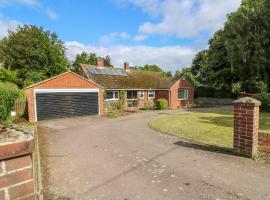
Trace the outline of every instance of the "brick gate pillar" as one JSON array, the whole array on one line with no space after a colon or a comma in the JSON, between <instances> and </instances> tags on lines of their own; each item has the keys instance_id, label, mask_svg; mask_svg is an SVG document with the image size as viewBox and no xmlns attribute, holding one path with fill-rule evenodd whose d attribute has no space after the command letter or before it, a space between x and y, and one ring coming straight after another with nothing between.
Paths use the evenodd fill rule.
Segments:
<instances>
[{"instance_id":1,"label":"brick gate pillar","mask_svg":"<svg viewBox=\"0 0 270 200\"><path fill-rule=\"evenodd\" d=\"M259 118L259 108L261 104L261 102L252 98L246 97L234 101L234 136L233 147L235 152L242 155L249 157L253 157L256 154L258 146L258 140Z\"/></svg>"}]
</instances>

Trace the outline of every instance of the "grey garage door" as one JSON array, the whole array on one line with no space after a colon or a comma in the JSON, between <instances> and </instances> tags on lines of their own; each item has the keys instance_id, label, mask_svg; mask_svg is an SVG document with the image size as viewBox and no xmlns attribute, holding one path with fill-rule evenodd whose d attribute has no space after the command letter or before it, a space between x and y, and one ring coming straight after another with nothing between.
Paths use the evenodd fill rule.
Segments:
<instances>
[{"instance_id":1,"label":"grey garage door","mask_svg":"<svg viewBox=\"0 0 270 200\"><path fill-rule=\"evenodd\" d=\"M36 93L36 103L37 119L38 121L43 120L72 117L83 116L93 115L97 115L99 112L98 96L98 92L60 92L58 93Z\"/></svg>"}]
</instances>

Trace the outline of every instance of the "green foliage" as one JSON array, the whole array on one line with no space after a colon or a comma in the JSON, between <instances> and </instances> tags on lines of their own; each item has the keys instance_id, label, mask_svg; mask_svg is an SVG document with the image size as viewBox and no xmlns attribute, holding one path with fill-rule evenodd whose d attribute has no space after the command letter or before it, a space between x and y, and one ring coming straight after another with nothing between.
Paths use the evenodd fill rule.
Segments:
<instances>
[{"instance_id":1,"label":"green foliage","mask_svg":"<svg viewBox=\"0 0 270 200\"><path fill-rule=\"evenodd\" d=\"M119 92L119 100L117 101L110 101L112 102L105 101L105 104L108 111L107 114L110 117L114 117L112 118L119 116L119 115L123 115L125 111L125 107L126 95L125 90L124 92L123 90ZM106 99L106 95L104 92L104 99Z\"/></svg>"},{"instance_id":2,"label":"green foliage","mask_svg":"<svg viewBox=\"0 0 270 200\"><path fill-rule=\"evenodd\" d=\"M156 65L151 65L148 64L144 65L144 67L139 67L140 70L150 71L159 72L163 72L163 71L160 67Z\"/></svg>"},{"instance_id":3,"label":"green foliage","mask_svg":"<svg viewBox=\"0 0 270 200\"><path fill-rule=\"evenodd\" d=\"M111 111L108 112L108 117L111 118L117 118L117 114L115 112Z\"/></svg>"},{"instance_id":4,"label":"green foliage","mask_svg":"<svg viewBox=\"0 0 270 200\"><path fill-rule=\"evenodd\" d=\"M270 75L270 28L270 4L269 0L243 0L241 5L239 9L235 12L229 15L228 20L225 25L226 47L228 51L228 57L231 65L236 71L239 76L241 82L245 82L244 81L253 83L262 80L269 85L270 81L269 77Z\"/></svg>"},{"instance_id":5,"label":"green foliage","mask_svg":"<svg viewBox=\"0 0 270 200\"><path fill-rule=\"evenodd\" d=\"M3 121L8 119L10 115L10 112L14 109L15 101L20 98L22 98L24 97L24 93L23 91L18 89L14 84L10 83L6 83L0 82L0 121Z\"/></svg>"},{"instance_id":6,"label":"green foliage","mask_svg":"<svg viewBox=\"0 0 270 200\"><path fill-rule=\"evenodd\" d=\"M217 31L209 41L209 50L205 50L198 53L193 60L192 67L192 72L195 76L199 86L212 87L217 91L222 91L234 94L238 94L242 91L253 93L264 92L269 92L270 78L270 20L270 2L267 0L243 0L240 7L237 11L230 14L223 30Z\"/></svg>"},{"instance_id":7,"label":"green foliage","mask_svg":"<svg viewBox=\"0 0 270 200\"><path fill-rule=\"evenodd\" d=\"M122 90L119 92L119 97L120 109L123 113L124 112L126 99L126 92Z\"/></svg>"},{"instance_id":8,"label":"green foliage","mask_svg":"<svg viewBox=\"0 0 270 200\"><path fill-rule=\"evenodd\" d=\"M218 89L214 87L208 86L197 86L195 89L195 98L198 97L206 97L223 98L228 98L235 97L235 95L229 91L224 87L222 87Z\"/></svg>"},{"instance_id":9,"label":"green foliage","mask_svg":"<svg viewBox=\"0 0 270 200\"><path fill-rule=\"evenodd\" d=\"M156 108L159 110L163 110L168 109L168 101L165 99L158 99L156 103Z\"/></svg>"},{"instance_id":10,"label":"green foliage","mask_svg":"<svg viewBox=\"0 0 270 200\"><path fill-rule=\"evenodd\" d=\"M0 68L0 81L4 82L8 82L17 83L17 74L15 72L8 69L2 68Z\"/></svg>"},{"instance_id":11,"label":"green foliage","mask_svg":"<svg viewBox=\"0 0 270 200\"><path fill-rule=\"evenodd\" d=\"M10 31L7 37L0 41L0 63L3 63L4 68L16 73L17 79L14 83L17 83L19 87L24 87L35 82L54 76L66 71L67 69L68 62L65 56L65 48L62 41L60 41L55 33L51 33L39 27L30 25L19 26L16 31Z\"/></svg>"},{"instance_id":12,"label":"green foliage","mask_svg":"<svg viewBox=\"0 0 270 200\"><path fill-rule=\"evenodd\" d=\"M79 71L80 64L85 64L96 65L96 59L97 57L95 53L89 53L89 54L85 52L80 53L82 54L77 54L76 58L72 66L72 71L77 72Z\"/></svg>"},{"instance_id":13,"label":"green foliage","mask_svg":"<svg viewBox=\"0 0 270 200\"><path fill-rule=\"evenodd\" d=\"M260 93L256 94L252 97L254 98L260 101L261 101L262 104L260 108L261 108L262 111L270 112L270 93Z\"/></svg>"},{"instance_id":14,"label":"green foliage","mask_svg":"<svg viewBox=\"0 0 270 200\"><path fill-rule=\"evenodd\" d=\"M154 102L152 101L148 101L144 104L144 108L142 109L147 110L153 110L154 108Z\"/></svg>"},{"instance_id":15,"label":"green foliage","mask_svg":"<svg viewBox=\"0 0 270 200\"><path fill-rule=\"evenodd\" d=\"M204 51L200 51L195 57L192 62L191 71L192 73L195 77L197 81L201 84L207 85L209 84L208 77L208 51L206 50L202 50Z\"/></svg>"},{"instance_id":16,"label":"green foliage","mask_svg":"<svg viewBox=\"0 0 270 200\"><path fill-rule=\"evenodd\" d=\"M179 79L183 77L184 77L188 80L189 80L191 84L195 86L196 85L197 85L196 77L195 76L192 72L192 68L183 68L181 72L177 70L175 73L175 79Z\"/></svg>"},{"instance_id":17,"label":"green foliage","mask_svg":"<svg viewBox=\"0 0 270 200\"><path fill-rule=\"evenodd\" d=\"M166 72L162 70L159 66L154 64L154 65L147 64L142 67L130 67L130 69L141 70L148 71L159 72L163 74L168 77L172 77L172 75L171 71Z\"/></svg>"}]
</instances>

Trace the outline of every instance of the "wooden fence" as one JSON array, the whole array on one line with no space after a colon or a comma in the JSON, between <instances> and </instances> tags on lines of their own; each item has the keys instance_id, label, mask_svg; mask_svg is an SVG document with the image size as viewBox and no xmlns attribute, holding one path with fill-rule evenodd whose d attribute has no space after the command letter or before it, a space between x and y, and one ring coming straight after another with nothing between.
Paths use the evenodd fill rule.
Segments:
<instances>
[{"instance_id":1,"label":"wooden fence","mask_svg":"<svg viewBox=\"0 0 270 200\"><path fill-rule=\"evenodd\" d=\"M19 117L25 117L27 114L27 101L25 100L18 100L15 102L15 106L16 116Z\"/></svg>"}]
</instances>

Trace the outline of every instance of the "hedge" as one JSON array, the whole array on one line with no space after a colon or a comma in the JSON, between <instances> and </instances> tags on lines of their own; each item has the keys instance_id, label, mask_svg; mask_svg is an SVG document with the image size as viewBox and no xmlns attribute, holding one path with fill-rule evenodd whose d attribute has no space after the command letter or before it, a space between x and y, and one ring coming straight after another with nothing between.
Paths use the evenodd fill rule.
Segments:
<instances>
[{"instance_id":1,"label":"hedge","mask_svg":"<svg viewBox=\"0 0 270 200\"><path fill-rule=\"evenodd\" d=\"M160 110L168 109L168 101L165 99L158 99L156 103L156 107L159 111Z\"/></svg>"},{"instance_id":2,"label":"hedge","mask_svg":"<svg viewBox=\"0 0 270 200\"><path fill-rule=\"evenodd\" d=\"M254 98L260 101L261 101L262 104L260 108L261 108L262 111L270 112L270 93L260 93L256 94L252 97Z\"/></svg>"},{"instance_id":3,"label":"hedge","mask_svg":"<svg viewBox=\"0 0 270 200\"><path fill-rule=\"evenodd\" d=\"M14 84L5 82L0 82L0 121L4 121L8 119L10 115L10 112L14 109L15 101L20 98L22 98L25 96L23 91L18 89Z\"/></svg>"}]
</instances>

